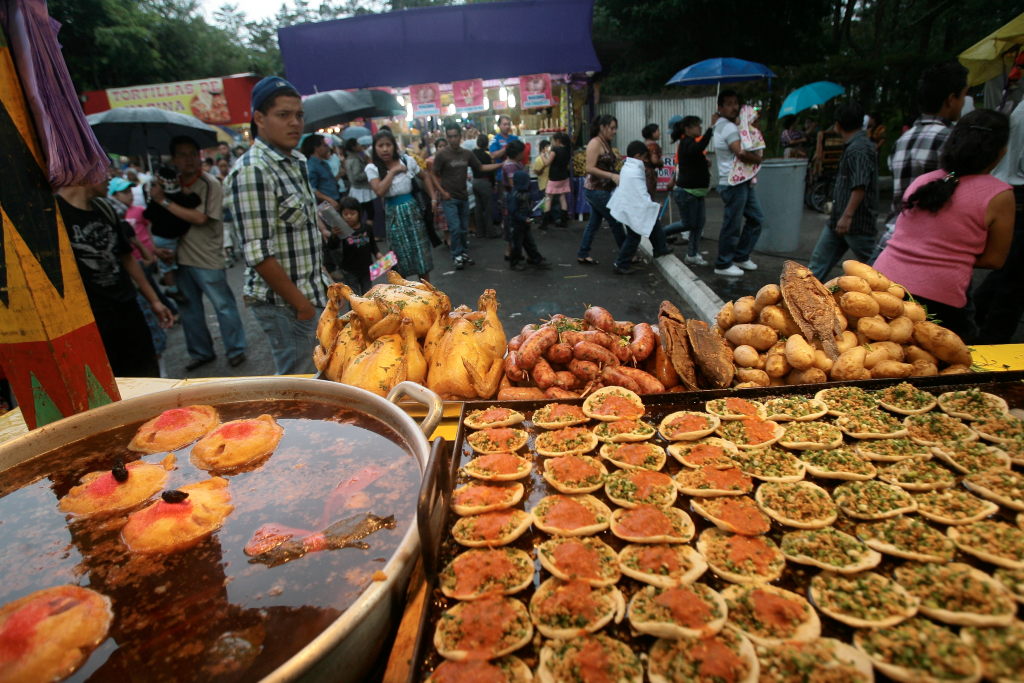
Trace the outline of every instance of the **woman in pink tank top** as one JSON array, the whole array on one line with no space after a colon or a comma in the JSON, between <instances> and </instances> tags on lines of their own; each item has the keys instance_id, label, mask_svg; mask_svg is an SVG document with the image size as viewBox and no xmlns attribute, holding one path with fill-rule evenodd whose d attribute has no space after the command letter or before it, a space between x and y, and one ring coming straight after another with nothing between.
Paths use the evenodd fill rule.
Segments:
<instances>
[{"instance_id":1,"label":"woman in pink tank top","mask_svg":"<svg viewBox=\"0 0 1024 683\"><path fill-rule=\"evenodd\" d=\"M968 293L974 268L1000 269L1004 264L1012 240L1015 210L1015 203L1011 186L989 175L1006 151L1009 134L1009 120L1005 115L989 110L977 110L961 118L951 133L940 155L940 169L920 176L908 187L893 236L873 266L895 283L902 285L948 328L970 343L977 334L972 312L968 306Z\"/></svg>"}]
</instances>

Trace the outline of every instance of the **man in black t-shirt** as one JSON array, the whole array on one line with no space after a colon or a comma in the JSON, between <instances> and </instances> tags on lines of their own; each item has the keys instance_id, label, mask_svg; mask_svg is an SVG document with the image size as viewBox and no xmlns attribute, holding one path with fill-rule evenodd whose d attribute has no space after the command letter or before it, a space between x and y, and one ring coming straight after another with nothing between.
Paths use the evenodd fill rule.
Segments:
<instances>
[{"instance_id":1,"label":"man in black t-shirt","mask_svg":"<svg viewBox=\"0 0 1024 683\"><path fill-rule=\"evenodd\" d=\"M159 368L149 329L136 298L136 286L150 304L162 327L167 328L172 324L171 312L160 302L134 257L125 232L112 209L99 198L106 195L107 185L105 181L98 185L60 188L57 195L57 203L78 267L89 302L113 372L116 377L160 377Z\"/></svg>"}]
</instances>

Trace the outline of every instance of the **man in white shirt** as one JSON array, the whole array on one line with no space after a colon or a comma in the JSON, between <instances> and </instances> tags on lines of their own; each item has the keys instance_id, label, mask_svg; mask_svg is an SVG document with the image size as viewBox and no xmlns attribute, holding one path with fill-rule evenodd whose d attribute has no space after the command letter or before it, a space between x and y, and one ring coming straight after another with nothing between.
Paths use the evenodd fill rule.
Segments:
<instances>
[{"instance_id":1,"label":"man in white shirt","mask_svg":"<svg viewBox=\"0 0 1024 683\"><path fill-rule=\"evenodd\" d=\"M760 234L764 216L751 180L734 185L728 184L735 158L746 163L759 163L763 160L758 155L743 150L740 139L739 130L735 123L740 111L739 97L734 90L723 90L718 97L718 112L714 119L714 144L720 179L718 191L725 204L722 230L719 237L718 255L715 264L715 275L742 276L745 270L756 270L757 266L750 258Z\"/></svg>"}]
</instances>

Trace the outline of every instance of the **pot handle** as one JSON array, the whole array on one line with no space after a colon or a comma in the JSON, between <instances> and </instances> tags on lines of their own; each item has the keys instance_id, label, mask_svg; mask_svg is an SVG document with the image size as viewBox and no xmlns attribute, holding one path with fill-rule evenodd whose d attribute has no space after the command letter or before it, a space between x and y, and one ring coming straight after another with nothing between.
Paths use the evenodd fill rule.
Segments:
<instances>
[{"instance_id":1,"label":"pot handle","mask_svg":"<svg viewBox=\"0 0 1024 683\"><path fill-rule=\"evenodd\" d=\"M427 407L428 411L426 416L419 425L425 436L429 439L439 424L443 416L443 403L441 398L434 392L414 382L404 381L395 386L388 394L387 400L396 405L401 397L408 397Z\"/></svg>"},{"instance_id":2,"label":"pot handle","mask_svg":"<svg viewBox=\"0 0 1024 683\"><path fill-rule=\"evenodd\" d=\"M442 530L446 528L452 488L452 482L446 455L448 451L447 444L443 437L439 437L433 441L426 469L419 493L417 512L417 525L420 537L421 552L425 574L430 581L436 581L439 569L438 563L441 550L441 543L444 537Z\"/></svg>"}]
</instances>

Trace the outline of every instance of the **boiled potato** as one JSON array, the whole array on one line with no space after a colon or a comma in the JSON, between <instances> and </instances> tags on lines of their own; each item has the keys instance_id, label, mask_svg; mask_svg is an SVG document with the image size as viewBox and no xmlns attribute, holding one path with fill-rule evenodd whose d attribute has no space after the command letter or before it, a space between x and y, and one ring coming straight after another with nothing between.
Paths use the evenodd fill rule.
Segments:
<instances>
[{"instance_id":1,"label":"boiled potato","mask_svg":"<svg viewBox=\"0 0 1024 683\"><path fill-rule=\"evenodd\" d=\"M969 366L962 364L954 364L938 372L939 375L970 374L974 372Z\"/></svg>"},{"instance_id":2,"label":"boiled potato","mask_svg":"<svg viewBox=\"0 0 1024 683\"><path fill-rule=\"evenodd\" d=\"M934 376L938 374L938 368L936 364L924 359L920 359L912 362L911 364L912 370L910 376L914 377L925 376Z\"/></svg>"},{"instance_id":3,"label":"boiled potato","mask_svg":"<svg viewBox=\"0 0 1024 683\"><path fill-rule=\"evenodd\" d=\"M793 369L786 377L786 383L790 385L813 384L823 383L827 381L827 376L824 371L816 367L812 367L804 370Z\"/></svg>"},{"instance_id":4,"label":"boiled potato","mask_svg":"<svg viewBox=\"0 0 1024 683\"><path fill-rule=\"evenodd\" d=\"M922 322L927 319L927 313L923 306L915 301L904 301L904 311L903 315L905 316L915 323Z\"/></svg>"},{"instance_id":5,"label":"boiled potato","mask_svg":"<svg viewBox=\"0 0 1024 683\"><path fill-rule=\"evenodd\" d=\"M955 333L932 322L926 321L916 323L914 327L914 339L918 345L931 353L939 359L951 365L963 365L969 367L973 362L971 354L964 342Z\"/></svg>"},{"instance_id":6,"label":"boiled potato","mask_svg":"<svg viewBox=\"0 0 1024 683\"><path fill-rule=\"evenodd\" d=\"M843 269L845 274L851 276L855 276L863 278L874 291L886 291L892 284L886 277L872 267L860 262L853 260L848 260L843 262Z\"/></svg>"},{"instance_id":7,"label":"boiled potato","mask_svg":"<svg viewBox=\"0 0 1024 683\"><path fill-rule=\"evenodd\" d=\"M887 291L887 292L892 295L899 299L903 300L906 296L906 292L905 288L897 284L892 284Z\"/></svg>"},{"instance_id":8,"label":"boiled potato","mask_svg":"<svg viewBox=\"0 0 1024 683\"><path fill-rule=\"evenodd\" d=\"M913 328L914 322L904 315L894 318L889 322L890 330L890 335L889 340L898 344L904 344L910 341L913 337Z\"/></svg>"},{"instance_id":9,"label":"boiled potato","mask_svg":"<svg viewBox=\"0 0 1024 683\"><path fill-rule=\"evenodd\" d=\"M871 369L877 364L883 361L891 360L887 349L873 343L865 346L867 352L863 364L865 368Z\"/></svg>"},{"instance_id":10,"label":"boiled potato","mask_svg":"<svg viewBox=\"0 0 1024 683\"><path fill-rule=\"evenodd\" d=\"M883 341L888 339L891 333L891 329L887 323L874 317L862 317L857 322L857 331L869 339L875 341Z\"/></svg>"},{"instance_id":11,"label":"boiled potato","mask_svg":"<svg viewBox=\"0 0 1024 683\"><path fill-rule=\"evenodd\" d=\"M752 323L757 317L757 312L754 307L755 297L747 296L736 301L733 308L733 315L737 324L745 324Z\"/></svg>"},{"instance_id":12,"label":"boiled potato","mask_svg":"<svg viewBox=\"0 0 1024 683\"><path fill-rule=\"evenodd\" d=\"M837 346L840 354L858 345L857 335L853 332L846 330L844 330L842 334L836 338Z\"/></svg>"},{"instance_id":13,"label":"boiled potato","mask_svg":"<svg viewBox=\"0 0 1024 683\"><path fill-rule=\"evenodd\" d=\"M834 363L822 349L815 349L814 356L813 367L817 368L828 374L831 370L834 364Z\"/></svg>"},{"instance_id":14,"label":"boiled potato","mask_svg":"<svg viewBox=\"0 0 1024 683\"><path fill-rule=\"evenodd\" d=\"M938 366L938 360L934 355L915 345L906 345L904 348L906 361L913 363L919 360L925 361L934 365Z\"/></svg>"},{"instance_id":15,"label":"boiled potato","mask_svg":"<svg viewBox=\"0 0 1024 683\"><path fill-rule=\"evenodd\" d=\"M721 308L716 317L716 323L721 330L726 330L733 326L736 322L734 314L734 303L730 300Z\"/></svg>"},{"instance_id":16,"label":"boiled potato","mask_svg":"<svg viewBox=\"0 0 1024 683\"><path fill-rule=\"evenodd\" d=\"M838 286L839 277L836 277L823 284L825 288L831 291L833 287Z\"/></svg>"},{"instance_id":17,"label":"boiled potato","mask_svg":"<svg viewBox=\"0 0 1024 683\"><path fill-rule=\"evenodd\" d=\"M866 280L858 276L845 275L838 278L838 285L844 292L857 292L870 295L872 290Z\"/></svg>"},{"instance_id":18,"label":"boiled potato","mask_svg":"<svg viewBox=\"0 0 1024 683\"><path fill-rule=\"evenodd\" d=\"M724 337L724 331L716 322L711 328L713 333L721 337Z\"/></svg>"},{"instance_id":19,"label":"boiled potato","mask_svg":"<svg viewBox=\"0 0 1024 683\"><path fill-rule=\"evenodd\" d=\"M765 369L767 361L767 354L765 353L758 354L758 359L757 363L754 367L754 369L763 370Z\"/></svg>"},{"instance_id":20,"label":"boiled potato","mask_svg":"<svg viewBox=\"0 0 1024 683\"><path fill-rule=\"evenodd\" d=\"M745 382L739 382L732 387L738 389L753 388L761 388L757 383L750 381Z\"/></svg>"},{"instance_id":21,"label":"boiled potato","mask_svg":"<svg viewBox=\"0 0 1024 683\"><path fill-rule=\"evenodd\" d=\"M785 355L788 362L794 369L801 370L805 370L813 366L814 362L814 349L800 334L791 336L786 340L785 349Z\"/></svg>"},{"instance_id":22,"label":"boiled potato","mask_svg":"<svg viewBox=\"0 0 1024 683\"><path fill-rule=\"evenodd\" d=\"M879 314L879 304L869 295L856 292L845 292L840 299L840 305L843 311L846 315L858 318L869 317Z\"/></svg>"},{"instance_id":23,"label":"boiled potato","mask_svg":"<svg viewBox=\"0 0 1024 683\"><path fill-rule=\"evenodd\" d=\"M882 347L887 351L889 359L896 361L903 362L905 357L905 353L903 348L901 345L890 340L891 341L881 341L873 343L872 346Z\"/></svg>"},{"instance_id":24,"label":"boiled potato","mask_svg":"<svg viewBox=\"0 0 1024 683\"><path fill-rule=\"evenodd\" d=\"M727 340L737 346L744 345L749 345L760 351L768 349L778 341L778 333L767 325L753 324L737 324L724 333Z\"/></svg>"},{"instance_id":25,"label":"boiled potato","mask_svg":"<svg viewBox=\"0 0 1024 683\"><path fill-rule=\"evenodd\" d=\"M879 305L879 313L886 318L896 318L903 315L904 305L903 301L887 292L873 292L869 294Z\"/></svg>"},{"instance_id":26,"label":"boiled potato","mask_svg":"<svg viewBox=\"0 0 1024 683\"><path fill-rule=\"evenodd\" d=\"M767 357L765 369L766 374L771 378L780 378L786 375L792 369L788 362L784 354L772 354Z\"/></svg>"},{"instance_id":27,"label":"boiled potato","mask_svg":"<svg viewBox=\"0 0 1024 683\"><path fill-rule=\"evenodd\" d=\"M770 385L770 379L766 372L762 370L746 368L737 368L736 375L737 379L741 382L751 382L757 386L766 387Z\"/></svg>"},{"instance_id":28,"label":"boiled potato","mask_svg":"<svg viewBox=\"0 0 1024 683\"><path fill-rule=\"evenodd\" d=\"M767 305L760 311L758 320L762 324L766 325L779 332L784 332L788 325L787 316L782 309L775 305Z\"/></svg>"},{"instance_id":29,"label":"boiled potato","mask_svg":"<svg viewBox=\"0 0 1024 683\"><path fill-rule=\"evenodd\" d=\"M758 351L751 346L747 345L739 345L733 352L735 365L741 368L752 368L757 364L758 358Z\"/></svg>"},{"instance_id":30,"label":"boiled potato","mask_svg":"<svg viewBox=\"0 0 1024 683\"><path fill-rule=\"evenodd\" d=\"M831 373L832 380L844 380L865 379L870 378L870 372L864 367L864 363L867 353L867 349L863 346L857 346L841 354L834 364Z\"/></svg>"},{"instance_id":31,"label":"boiled potato","mask_svg":"<svg viewBox=\"0 0 1024 683\"><path fill-rule=\"evenodd\" d=\"M837 304L834 308L835 313L841 329L843 331L848 330L849 322L846 316Z\"/></svg>"},{"instance_id":32,"label":"boiled potato","mask_svg":"<svg viewBox=\"0 0 1024 683\"><path fill-rule=\"evenodd\" d=\"M782 298L781 288L777 285L773 284L768 284L761 288L758 292L755 298L755 310L760 311L766 306L777 304Z\"/></svg>"},{"instance_id":33,"label":"boiled potato","mask_svg":"<svg viewBox=\"0 0 1024 683\"><path fill-rule=\"evenodd\" d=\"M870 369L872 378L904 378L910 376L914 367L910 364L903 363L893 360L883 360Z\"/></svg>"}]
</instances>

